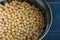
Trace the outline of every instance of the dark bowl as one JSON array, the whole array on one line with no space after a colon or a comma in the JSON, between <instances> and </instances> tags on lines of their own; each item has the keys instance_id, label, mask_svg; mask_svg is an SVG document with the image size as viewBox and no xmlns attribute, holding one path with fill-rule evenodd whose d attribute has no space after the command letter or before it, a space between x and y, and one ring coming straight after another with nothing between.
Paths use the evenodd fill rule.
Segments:
<instances>
[{"instance_id":1,"label":"dark bowl","mask_svg":"<svg viewBox=\"0 0 60 40\"><path fill-rule=\"evenodd\" d=\"M52 13L51 9L48 4L45 0L17 0L20 1L25 1L31 4L31 5L35 5L35 7L39 8L41 12L42 10L45 22L43 23L45 23L45 27L43 32L41 36L38 38L39 40L44 39L42 38L46 35L50 28L52 23ZM0 4L4 5L4 2L8 2L8 3L12 1L13 0L0 0Z\"/></svg>"}]
</instances>

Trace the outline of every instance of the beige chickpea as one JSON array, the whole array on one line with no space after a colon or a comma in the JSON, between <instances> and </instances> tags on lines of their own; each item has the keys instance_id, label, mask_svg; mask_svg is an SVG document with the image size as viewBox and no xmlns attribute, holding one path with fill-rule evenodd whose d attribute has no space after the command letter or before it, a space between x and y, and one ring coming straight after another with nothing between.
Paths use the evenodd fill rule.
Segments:
<instances>
[{"instance_id":1,"label":"beige chickpea","mask_svg":"<svg viewBox=\"0 0 60 40\"><path fill-rule=\"evenodd\" d=\"M5 36L4 38L3 36L2 40L6 40Z\"/></svg>"},{"instance_id":2,"label":"beige chickpea","mask_svg":"<svg viewBox=\"0 0 60 40\"><path fill-rule=\"evenodd\" d=\"M10 39L14 37L11 35L9 35Z\"/></svg>"},{"instance_id":3,"label":"beige chickpea","mask_svg":"<svg viewBox=\"0 0 60 40\"><path fill-rule=\"evenodd\" d=\"M7 40L8 36L8 35L5 36Z\"/></svg>"},{"instance_id":4,"label":"beige chickpea","mask_svg":"<svg viewBox=\"0 0 60 40\"><path fill-rule=\"evenodd\" d=\"M5 34L3 34L2 37L5 37Z\"/></svg>"},{"instance_id":5,"label":"beige chickpea","mask_svg":"<svg viewBox=\"0 0 60 40\"><path fill-rule=\"evenodd\" d=\"M21 34L18 32L15 34L19 36Z\"/></svg>"},{"instance_id":6,"label":"beige chickpea","mask_svg":"<svg viewBox=\"0 0 60 40\"><path fill-rule=\"evenodd\" d=\"M13 35L15 35L14 31L12 34Z\"/></svg>"},{"instance_id":7,"label":"beige chickpea","mask_svg":"<svg viewBox=\"0 0 60 40\"><path fill-rule=\"evenodd\" d=\"M14 29L10 30L13 32L16 30Z\"/></svg>"},{"instance_id":8,"label":"beige chickpea","mask_svg":"<svg viewBox=\"0 0 60 40\"><path fill-rule=\"evenodd\" d=\"M6 3L5 2L5 6L8 6L10 4Z\"/></svg>"},{"instance_id":9,"label":"beige chickpea","mask_svg":"<svg viewBox=\"0 0 60 40\"><path fill-rule=\"evenodd\" d=\"M9 36L8 38L5 39L10 40Z\"/></svg>"},{"instance_id":10,"label":"beige chickpea","mask_svg":"<svg viewBox=\"0 0 60 40\"><path fill-rule=\"evenodd\" d=\"M14 7L16 4L16 2L12 1Z\"/></svg>"},{"instance_id":11,"label":"beige chickpea","mask_svg":"<svg viewBox=\"0 0 60 40\"><path fill-rule=\"evenodd\" d=\"M4 26L4 30L7 30L6 26L5 28Z\"/></svg>"},{"instance_id":12,"label":"beige chickpea","mask_svg":"<svg viewBox=\"0 0 60 40\"><path fill-rule=\"evenodd\" d=\"M17 28L14 30L18 32L18 28Z\"/></svg>"},{"instance_id":13,"label":"beige chickpea","mask_svg":"<svg viewBox=\"0 0 60 40\"><path fill-rule=\"evenodd\" d=\"M8 33L11 33L11 30L8 30Z\"/></svg>"}]
</instances>

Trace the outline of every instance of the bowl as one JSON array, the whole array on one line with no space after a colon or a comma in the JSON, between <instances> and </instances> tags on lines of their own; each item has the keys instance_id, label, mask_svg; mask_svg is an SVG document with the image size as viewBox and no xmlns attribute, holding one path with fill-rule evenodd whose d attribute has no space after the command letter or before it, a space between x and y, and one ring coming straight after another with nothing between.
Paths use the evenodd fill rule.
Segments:
<instances>
[{"instance_id":1,"label":"bowl","mask_svg":"<svg viewBox=\"0 0 60 40\"><path fill-rule=\"evenodd\" d=\"M48 32L51 26L52 22L52 12L50 7L46 1L47 0L17 0L20 1L25 1L31 4L31 5L35 5L38 9L40 9L41 12L42 10L44 18L45 22L44 21L45 25L44 30L42 34L38 39L40 40L44 38L44 37ZM4 5L4 2L8 2L8 3L12 1L13 0L0 0L0 4Z\"/></svg>"}]
</instances>

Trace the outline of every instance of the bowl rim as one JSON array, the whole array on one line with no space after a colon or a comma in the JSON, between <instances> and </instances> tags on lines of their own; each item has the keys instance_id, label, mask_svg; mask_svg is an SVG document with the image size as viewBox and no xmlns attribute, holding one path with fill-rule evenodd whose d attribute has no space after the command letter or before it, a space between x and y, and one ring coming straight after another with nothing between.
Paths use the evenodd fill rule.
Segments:
<instances>
[{"instance_id":1,"label":"bowl rim","mask_svg":"<svg viewBox=\"0 0 60 40\"><path fill-rule=\"evenodd\" d=\"M40 0L46 3L44 4L47 5L48 8L51 16L50 23L51 24L47 25L48 29L45 29L45 30L44 34L38 39L40 40L44 38L48 32L52 24L52 11L49 5L46 0Z\"/></svg>"}]
</instances>

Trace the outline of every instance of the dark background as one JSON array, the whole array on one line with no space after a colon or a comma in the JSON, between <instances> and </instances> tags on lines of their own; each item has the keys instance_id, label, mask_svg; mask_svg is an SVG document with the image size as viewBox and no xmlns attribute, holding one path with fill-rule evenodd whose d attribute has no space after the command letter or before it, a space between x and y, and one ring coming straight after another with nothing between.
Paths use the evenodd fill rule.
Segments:
<instances>
[{"instance_id":1,"label":"dark background","mask_svg":"<svg viewBox=\"0 0 60 40\"><path fill-rule=\"evenodd\" d=\"M60 40L60 0L46 0L50 6L52 10L53 20L53 22L49 32L47 34L42 40Z\"/></svg>"}]
</instances>

